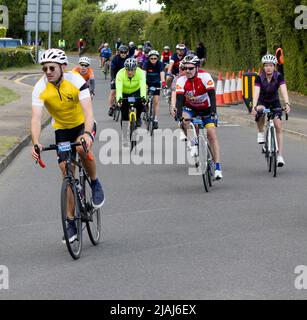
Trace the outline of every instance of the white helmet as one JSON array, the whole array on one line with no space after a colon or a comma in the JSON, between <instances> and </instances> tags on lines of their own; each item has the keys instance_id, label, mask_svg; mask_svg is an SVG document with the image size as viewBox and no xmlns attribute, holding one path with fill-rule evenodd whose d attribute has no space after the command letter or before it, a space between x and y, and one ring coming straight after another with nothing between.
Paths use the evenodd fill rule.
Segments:
<instances>
[{"instance_id":1,"label":"white helmet","mask_svg":"<svg viewBox=\"0 0 307 320\"><path fill-rule=\"evenodd\" d=\"M200 62L200 59L195 55L192 54L185 56L182 61L182 64L193 64L197 66L199 66Z\"/></svg>"},{"instance_id":2,"label":"white helmet","mask_svg":"<svg viewBox=\"0 0 307 320\"><path fill-rule=\"evenodd\" d=\"M134 58L129 58L125 60L124 65L125 68L128 69L133 70L131 69L136 69L138 65L137 60Z\"/></svg>"},{"instance_id":3,"label":"white helmet","mask_svg":"<svg viewBox=\"0 0 307 320\"><path fill-rule=\"evenodd\" d=\"M176 49L183 50L187 47L183 44L177 44L176 47Z\"/></svg>"},{"instance_id":4,"label":"white helmet","mask_svg":"<svg viewBox=\"0 0 307 320\"><path fill-rule=\"evenodd\" d=\"M129 43L129 47L133 47L134 46L134 42L132 41L130 42Z\"/></svg>"},{"instance_id":5,"label":"white helmet","mask_svg":"<svg viewBox=\"0 0 307 320\"><path fill-rule=\"evenodd\" d=\"M43 53L40 60L40 64L43 64L48 62L52 62L60 64L68 64L68 60L66 55L64 51L59 49L52 49L54 48L44 51Z\"/></svg>"},{"instance_id":6,"label":"white helmet","mask_svg":"<svg viewBox=\"0 0 307 320\"><path fill-rule=\"evenodd\" d=\"M267 63L271 63L275 65L277 64L277 59L274 55L270 54L267 54L263 56L261 61L263 65L264 64Z\"/></svg>"},{"instance_id":7,"label":"white helmet","mask_svg":"<svg viewBox=\"0 0 307 320\"><path fill-rule=\"evenodd\" d=\"M155 50L151 50L148 54L148 57L155 55L155 56L159 57L159 52Z\"/></svg>"},{"instance_id":8,"label":"white helmet","mask_svg":"<svg viewBox=\"0 0 307 320\"><path fill-rule=\"evenodd\" d=\"M91 63L91 61L88 57L84 56L82 57L80 57L79 62L79 64L84 63L90 65Z\"/></svg>"},{"instance_id":9,"label":"white helmet","mask_svg":"<svg viewBox=\"0 0 307 320\"><path fill-rule=\"evenodd\" d=\"M168 46L164 46L164 48L162 49L166 50L170 50L170 47Z\"/></svg>"},{"instance_id":10,"label":"white helmet","mask_svg":"<svg viewBox=\"0 0 307 320\"><path fill-rule=\"evenodd\" d=\"M104 43L104 47L108 47L110 45L107 43L108 42Z\"/></svg>"}]
</instances>

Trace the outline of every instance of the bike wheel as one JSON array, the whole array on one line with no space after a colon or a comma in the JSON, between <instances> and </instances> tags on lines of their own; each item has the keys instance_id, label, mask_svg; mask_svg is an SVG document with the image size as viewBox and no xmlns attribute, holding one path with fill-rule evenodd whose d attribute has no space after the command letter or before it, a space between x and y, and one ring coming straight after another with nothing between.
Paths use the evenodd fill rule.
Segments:
<instances>
[{"instance_id":1,"label":"bike wheel","mask_svg":"<svg viewBox=\"0 0 307 320\"><path fill-rule=\"evenodd\" d=\"M120 112L120 108L118 107L116 107L116 114L115 121L118 122L119 120Z\"/></svg>"},{"instance_id":2,"label":"bike wheel","mask_svg":"<svg viewBox=\"0 0 307 320\"><path fill-rule=\"evenodd\" d=\"M214 176L215 172L215 164L212 153L211 149L209 144L207 144L208 152L207 150L208 160L207 174L208 176L209 186L212 187L213 185Z\"/></svg>"},{"instance_id":3,"label":"bike wheel","mask_svg":"<svg viewBox=\"0 0 307 320\"><path fill-rule=\"evenodd\" d=\"M274 128L271 128L271 146L272 150L271 159L271 166L273 174L273 177L276 177L277 175L277 151L275 137L275 132Z\"/></svg>"},{"instance_id":4,"label":"bike wheel","mask_svg":"<svg viewBox=\"0 0 307 320\"><path fill-rule=\"evenodd\" d=\"M267 168L268 172L271 172L272 168L272 162L271 153L271 149L270 151L269 148L269 138L270 140L269 129L266 134L265 151L265 156L267 163ZM272 148L272 144L270 148L270 149Z\"/></svg>"},{"instance_id":5,"label":"bike wheel","mask_svg":"<svg viewBox=\"0 0 307 320\"><path fill-rule=\"evenodd\" d=\"M93 245L98 245L100 241L101 235L101 208L97 209L93 207L92 202L92 192L91 188L89 184L86 179L86 181L84 185L86 208L86 225L89 237Z\"/></svg>"},{"instance_id":6,"label":"bike wheel","mask_svg":"<svg viewBox=\"0 0 307 320\"><path fill-rule=\"evenodd\" d=\"M61 191L61 211L62 223L64 234L64 238L69 252L73 259L79 259L82 249L82 223L80 215L80 209L78 197L76 193L76 187L72 182L70 178L64 178ZM67 214L68 208L73 208L77 233L77 238L74 242L70 243L69 241L69 237L67 232L68 222Z\"/></svg>"},{"instance_id":7,"label":"bike wheel","mask_svg":"<svg viewBox=\"0 0 307 320\"><path fill-rule=\"evenodd\" d=\"M208 163L207 158L208 160L207 149L207 142L204 137L200 134L198 140L198 151L199 163L199 167L201 171L204 187L206 192L209 192L209 184L208 167Z\"/></svg>"},{"instance_id":8,"label":"bike wheel","mask_svg":"<svg viewBox=\"0 0 307 320\"><path fill-rule=\"evenodd\" d=\"M135 136L134 138L136 127L136 123L134 119L132 119L130 123L130 151L131 153L133 149L136 145Z\"/></svg>"}]
</instances>

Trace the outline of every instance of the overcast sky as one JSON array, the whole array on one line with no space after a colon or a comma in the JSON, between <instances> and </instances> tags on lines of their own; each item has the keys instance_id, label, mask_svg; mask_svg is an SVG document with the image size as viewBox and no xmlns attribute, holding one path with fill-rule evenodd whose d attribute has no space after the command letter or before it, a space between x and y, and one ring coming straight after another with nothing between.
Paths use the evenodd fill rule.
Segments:
<instances>
[{"instance_id":1,"label":"overcast sky","mask_svg":"<svg viewBox=\"0 0 307 320\"><path fill-rule=\"evenodd\" d=\"M108 4L112 4L117 3L116 11L120 11L132 9L147 10L148 12L149 8L149 4L147 0L147 3L142 3L142 5L140 5L138 0L108 0L107 3ZM160 11L161 7L161 5L158 5L156 1L157 0L151 0L150 3L150 11L152 12L156 12Z\"/></svg>"}]
</instances>

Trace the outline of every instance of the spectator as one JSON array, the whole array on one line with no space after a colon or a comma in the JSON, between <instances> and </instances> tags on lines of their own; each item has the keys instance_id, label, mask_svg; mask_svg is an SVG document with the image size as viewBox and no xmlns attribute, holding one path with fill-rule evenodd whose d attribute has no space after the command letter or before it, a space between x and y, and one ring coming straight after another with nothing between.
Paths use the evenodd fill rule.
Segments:
<instances>
[{"instance_id":1,"label":"spectator","mask_svg":"<svg viewBox=\"0 0 307 320\"><path fill-rule=\"evenodd\" d=\"M284 77L284 71L283 67L284 63L284 55L283 50L280 45L280 47L276 50L276 51L275 55L277 59L277 71L283 75Z\"/></svg>"},{"instance_id":2,"label":"spectator","mask_svg":"<svg viewBox=\"0 0 307 320\"><path fill-rule=\"evenodd\" d=\"M59 39L58 42L58 48L62 50L66 50L65 49L66 44L65 39Z\"/></svg>"},{"instance_id":3,"label":"spectator","mask_svg":"<svg viewBox=\"0 0 307 320\"><path fill-rule=\"evenodd\" d=\"M199 42L199 43L196 49L196 54L197 56L200 60L200 64L201 66L204 65L207 60L207 50L203 43L204 42Z\"/></svg>"}]
</instances>

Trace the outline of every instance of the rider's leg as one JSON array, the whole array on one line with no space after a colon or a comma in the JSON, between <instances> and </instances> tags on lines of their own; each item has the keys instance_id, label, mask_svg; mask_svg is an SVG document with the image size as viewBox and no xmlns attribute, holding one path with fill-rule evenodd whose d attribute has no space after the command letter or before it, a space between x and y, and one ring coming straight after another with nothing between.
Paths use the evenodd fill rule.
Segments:
<instances>
[{"instance_id":1,"label":"rider's leg","mask_svg":"<svg viewBox=\"0 0 307 320\"><path fill-rule=\"evenodd\" d=\"M283 139L282 126L282 122L279 118L275 118L274 121L274 123L276 131L277 144L278 144L279 155L282 155L283 153Z\"/></svg>"}]
</instances>

